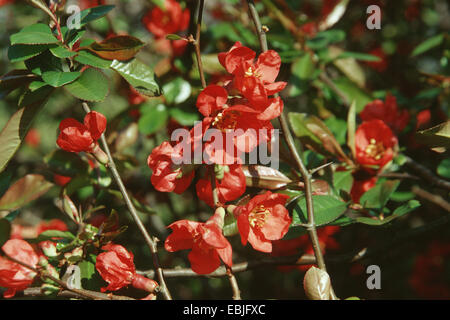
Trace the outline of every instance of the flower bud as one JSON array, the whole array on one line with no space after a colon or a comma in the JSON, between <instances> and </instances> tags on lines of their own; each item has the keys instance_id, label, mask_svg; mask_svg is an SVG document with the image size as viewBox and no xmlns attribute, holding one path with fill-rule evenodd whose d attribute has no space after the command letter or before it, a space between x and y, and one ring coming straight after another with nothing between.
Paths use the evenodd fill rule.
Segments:
<instances>
[{"instance_id":1,"label":"flower bud","mask_svg":"<svg viewBox=\"0 0 450 320\"><path fill-rule=\"evenodd\" d=\"M47 240L48 241L43 241L39 243L39 246L44 254L46 256L52 258L50 257L55 257L58 255L56 247L56 245L54 242Z\"/></svg>"},{"instance_id":2,"label":"flower bud","mask_svg":"<svg viewBox=\"0 0 450 320\"><path fill-rule=\"evenodd\" d=\"M158 288L158 283L155 281L151 279L145 277L139 274L135 274L135 275L131 284L135 288L144 290L151 293L155 292L155 289Z\"/></svg>"}]
</instances>

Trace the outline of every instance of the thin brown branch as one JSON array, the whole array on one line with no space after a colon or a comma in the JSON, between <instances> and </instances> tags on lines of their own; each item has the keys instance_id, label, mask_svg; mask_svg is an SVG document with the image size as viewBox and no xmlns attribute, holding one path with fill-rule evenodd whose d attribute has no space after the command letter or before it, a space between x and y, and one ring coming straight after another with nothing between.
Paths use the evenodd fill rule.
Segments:
<instances>
[{"instance_id":1,"label":"thin brown branch","mask_svg":"<svg viewBox=\"0 0 450 320\"><path fill-rule=\"evenodd\" d=\"M319 77L324 83L328 85L328 86L342 101L344 105L348 108L349 108L351 103L343 91L341 91L327 75L325 70L323 70L319 76Z\"/></svg>"},{"instance_id":2,"label":"thin brown branch","mask_svg":"<svg viewBox=\"0 0 450 320\"><path fill-rule=\"evenodd\" d=\"M197 5L197 13L196 36L193 40L191 35L191 41L194 45L195 51L198 70L202 86L204 89L206 86L206 82L201 58L200 43L201 28L202 18L203 14L204 0L198 0Z\"/></svg>"},{"instance_id":3,"label":"thin brown branch","mask_svg":"<svg viewBox=\"0 0 450 320\"><path fill-rule=\"evenodd\" d=\"M297 256L281 257L268 259L268 258L234 264L231 269L234 274L251 270L261 267L283 265L307 265L316 263L315 257L311 255L305 255L300 258ZM222 277L227 276L227 269L225 266L221 266L213 272L209 274L204 274L204 275L196 273L191 268L184 268L164 269L163 271L166 278L183 277ZM146 271L137 271L137 272L150 278L154 278L155 275L154 270L148 270Z\"/></svg>"},{"instance_id":4,"label":"thin brown branch","mask_svg":"<svg viewBox=\"0 0 450 320\"><path fill-rule=\"evenodd\" d=\"M421 177L431 184L432 185L450 191L450 182L443 179L439 178L432 173L429 169L407 156L405 156L406 161L405 164L408 167L413 170L415 174Z\"/></svg>"},{"instance_id":5,"label":"thin brown branch","mask_svg":"<svg viewBox=\"0 0 450 320\"><path fill-rule=\"evenodd\" d=\"M230 267L227 266L226 269L227 276L231 285L233 293L233 297L232 295L233 300L241 300L240 291L236 278L233 273Z\"/></svg>"},{"instance_id":6,"label":"thin brown branch","mask_svg":"<svg viewBox=\"0 0 450 320\"><path fill-rule=\"evenodd\" d=\"M450 203L440 196L435 194L433 194L417 186L413 186L411 190L413 193L420 197L429 201L442 208L448 212L450 212Z\"/></svg>"},{"instance_id":7,"label":"thin brown branch","mask_svg":"<svg viewBox=\"0 0 450 320\"><path fill-rule=\"evenodd\" d=\"M118 186L132 217L136 224L139 230L143 236L152 254L153 260L153 264L158 276L159 285L162 293L165 299L170 300L172 299L171 295L166 285L162 271L159 261L157 249L157 245L158 239L150 236L142 222L129 196L126 188L124 184L118 171L111 153L107 141L103 132L100 139L102 146L108 158L108 165L107 165L111 172L114 179ZM82 104L85 111L87 114L91 111L87 103L83 102Z\"/></svg>"}]
</instances>

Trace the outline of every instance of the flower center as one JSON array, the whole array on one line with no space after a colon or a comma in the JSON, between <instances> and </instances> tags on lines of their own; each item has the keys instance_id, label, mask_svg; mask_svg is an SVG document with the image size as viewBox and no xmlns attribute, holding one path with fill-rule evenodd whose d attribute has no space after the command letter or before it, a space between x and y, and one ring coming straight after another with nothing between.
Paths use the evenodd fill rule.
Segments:
<instances>
[{"instance_id":1,"label":"flower center","mask_svg":"<svg viewBox=\"0 0 450 320\"><path fill-rule=\"evenodd\" d=\"M257 73L255 69L251 66L250 66L245 73L245 76L248 77L253 77L251 76L258 78L259 78L262 76L258 73Z\"/></svg>"},{"instance_id":2,"label":"flower center","mask_svg":"<svg viewBox=\"0 0 450 320\"><path fill-rule=\"evenodd\" d=\"M213 126L223 132L225 132L229 130L233 130L236 128L238 116L241 114L238 111L234 110L226 113L222 112L221 112L215 117L213 122L212 125Z\"/></svg>"},{"instance_id":3,"label":"flower center","mask_svg":"<svg viewBox=\"0 0 450 320\"><path fill-rule=\"evenodd\" d=\"M252 210L252 211L249 215L249 222L252 227L256 227L261 228L265 223L266 218L270 211L262 205L261 205Z\"/></svg>"},{"instance_id":4,"label":"flower center","mask_svg":"<svg viewBox=\"0 0 450 320\"><path fill-rule=\"evenodd\" d=\"M377 142L374 138L370 139L369 144L366 148L365 150L365 154L369 157L370 157L376 160L380 160L383 156L385 151L385 148L382 142Z\"/></svg>"}]
</instances>

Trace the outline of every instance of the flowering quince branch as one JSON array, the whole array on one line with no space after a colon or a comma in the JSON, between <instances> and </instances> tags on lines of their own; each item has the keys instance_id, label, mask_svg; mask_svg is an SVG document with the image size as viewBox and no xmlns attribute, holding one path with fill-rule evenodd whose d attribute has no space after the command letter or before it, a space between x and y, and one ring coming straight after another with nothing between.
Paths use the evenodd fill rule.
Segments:
<instances>
[{"instance_id":1,"label":"flowering quince branch","mask_svg":"<svg viewBox=\"0 0 450 320\"><path fill-rule=\"evenodd\" d=\"M35 258L33 258L22 252L27 252L30 250L20 250L19 254L21 259L27 258L37 266L33 266L18 259L12 256L16 251L7 248L19 245L16 245L17 241L22 247L24 245L29 246L25 241L21 240L9 240L10 243L7 242L2 248L2 255L7 259L35 273L35 275L28 281L32 282L37 275L42 278L46 278L52 281L57 284L62 288L75 294L80 297L97 300L134 300L133 298L122 296L117 296L110 294L105 294L97 292L81 289L73 288L69 286L63 281L57 278L42 268L47 262L46 258L39 259L35 253L34 252ZM11 251L11 254L7 254L4 250ZM38 258L40 262L36 262ZM32 252L31 245L30 247ZM21 272L22 274L25 272Z\"/></svg>"},{"instance_id":2,"label":"flowering quince branch","mask_svg":"<svg viewBox=\"0 0 450 320\"><path fill-rule=\"evenodd\" d=\"M136 210L129 196L125 186L116 167L116 166L108 146L104 133L100 134L100 140L105 151L108 159L107 165L111 172L123 196L127 206L133 219L137 225L151 251L153 258L153 262L156 272L158 276L158 280L160 284L160 289L165 299L170 300L172 299L171 295L166 285L164 280L164 276L159 261L157 250L157 239L150 236L138 215ZM91 111L87 103L83 101L82 105L86 113L90 113Z\"/></svg>"},{"instance_id":3,"label":"flowering quince branch","mask_svg":"<svg viewBox=\"0 0 450 320\"><path fill-rule=\"evenodd\" d=\"M197 6L196 13L197 11L197 16L196 35L194 40L192 35L190 35L189 40L194 45L198 70L200 76L202 87L205 88L206 86L206 82L204 73L203 68L202 60L201 59L200 44L201 26L203 13L204 1L205 0L198 0L197 2Z\"/></svg>"},{"instance_id":4,"label":"flowering quince branch","mask_svg":"<svg viewBox=\"0 0 450 320\"><path fill-rule=\"evenodd\" d=\"M285 140L291 153L304 180L308 223L307 230L311 240L318 267L326 272L326 266L320 246L315 223L313 207L312 193L311 174L305 166L295 147L294 141L286 118L283 112L281 112L279 119ZM253 0L247 0L251 17L255 25L262 52L266 52L268 48L265 31L261 24L258 13L254 4ZM333 299L337 299L332 288L331 289L331 294Z\"/></svg>"}]
</instances>

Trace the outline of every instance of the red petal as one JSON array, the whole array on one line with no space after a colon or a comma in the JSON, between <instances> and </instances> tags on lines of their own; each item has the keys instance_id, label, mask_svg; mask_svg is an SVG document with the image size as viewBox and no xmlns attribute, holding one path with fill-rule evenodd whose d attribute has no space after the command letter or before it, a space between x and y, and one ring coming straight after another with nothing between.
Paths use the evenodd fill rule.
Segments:
<instances>
[{"instance_id":1,"label":"red petal","mask_svg":"<svg viewBox=\"0 0 450 320\"><path fill-rule=\"evenodd\" d=\"M195 245L190 253L189 252L188 258L191 264L192 270L198 274L207 274L212 272L216 270L220 265L220 259L218 253L215 249L207 250L201 249Z\"/></svg>"},{"instance_id":2,"label":"red petal","mask_svg":"<svg viewBox=\"0 0 450 320\"><path fill-rule=\"evenodd\" d=\"M213 115L217 111L223 109L223 107L227 102L228 98L228 94L226 90L222 87L215 85L210 85L203 89L199 95L197 99L197 103L196 104L198 109L201 114L207 117Z\"/></svg>"},{"instance_id":3,"label":"red petal","mask_svg":"<svg viewBox=\"0 0 450 320\"><path fill-rule=\"evenodd\" d=\"M84 121L85 126L86 126L91 134L92 139L94 140L98 140L106 128L107 121L104 115L95 111L91 111L85 116Z\"/></svg>"},{"instance_id":4,"label":"red petal","mask_svg":"<svg viewBox=\"0 0 450 320\"><path fill-rule=\"evenodd\" d=\"M281 59L279 55L275 50L269 50L259 55L256 65L256 72L260 74L262 81L270 83L274 82L279 72L281 64Z\"/></svg>"}]
</instances>

